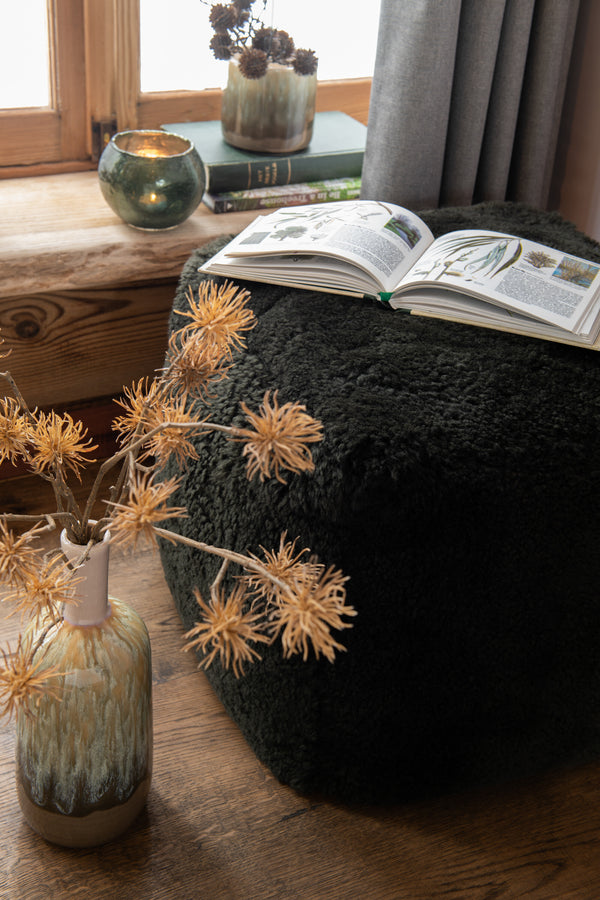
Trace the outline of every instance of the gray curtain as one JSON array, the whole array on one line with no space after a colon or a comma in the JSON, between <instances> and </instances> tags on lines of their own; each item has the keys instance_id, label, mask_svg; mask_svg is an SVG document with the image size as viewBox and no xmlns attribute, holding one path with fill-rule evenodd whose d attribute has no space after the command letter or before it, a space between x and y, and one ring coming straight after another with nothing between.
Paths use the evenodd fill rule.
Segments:
<instances>
[{"instance_id":1,"label":"gray curtain","mask_svg":"<svg viewBox=\"0 0 600 900\"><path fill-rule=\"evenodd\" d=\"M485 200L517 200L548 209L559 128L580 0L382 0L376 63L373 80L361 196L365 199L387 200L415 209L469 204Z\"/></svg>"}]
</instances>

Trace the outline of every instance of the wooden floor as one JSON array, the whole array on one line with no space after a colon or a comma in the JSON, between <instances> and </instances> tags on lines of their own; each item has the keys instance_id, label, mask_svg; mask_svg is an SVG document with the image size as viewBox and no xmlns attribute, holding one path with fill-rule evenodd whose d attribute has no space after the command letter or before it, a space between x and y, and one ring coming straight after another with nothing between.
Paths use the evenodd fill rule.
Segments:
<instances>
[{"instance_id":1,"label":"wooden floor","mask_svg":"<svg viewBox=\"0 0 600 900\"><path fill-rule=\"evenodd\" d=\"M522 783L388 809L350 808L301 796L277 782L257 760L219 704L191 655L181 652L182 629L165 584L158 558L151 551L124 558L113 551L110 592L137 608L149 627L153 648L155 739L154 781L145 812L118 842L93 850L66 850L46 844L21 820L14 787L13 726L0 729L0 900L95 900L118 897L130 900L331 900L488 900L531 898L550 900L598 900L600 896L600 763L566 773L561 772ZM1 638L10 637L17 623L1 622ZM16 491L25 502L26 482Z\"/></svg>"}]
</instances>

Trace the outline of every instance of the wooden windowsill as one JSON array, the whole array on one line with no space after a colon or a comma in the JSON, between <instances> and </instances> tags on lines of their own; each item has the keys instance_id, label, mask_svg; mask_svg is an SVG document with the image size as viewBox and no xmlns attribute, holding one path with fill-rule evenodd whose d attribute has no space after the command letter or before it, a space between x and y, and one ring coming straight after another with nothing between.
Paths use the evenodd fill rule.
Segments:
<instances>
[{"instance_id":1,"label":"wooden windowsill","mask_svg":"<svg viewBox=\"0 0 600 900\"><path fill-rule=\"evenodd\" d=\"M154 232L139 231L124 224L109 208L101 194L96 171L92 171L0 181L0 298L118 284L123 285L160 278L177 277L192 250L221 235L239 232L257 215L256 211L215 215L201 204L188 220L174 229Z\"/></svg>"},{"instance_id":2,"label":"wooden windowsill","mask_svg":"<svg viewBox=\"0 0 600 900\"><path fill-rule=\"evenodd\" d=\"M178 277L191 252L216 237L241 231L257 213L251 212L214 215L202 204L186 222L171 230L145 232L128 227L110 210L101 193L96 171L0 180L0 335L10 353L10 369L27 401L33 406L75 410L74 416L84 419L97 442L103 444L113 408L104 416L105 399L120 395L124 386L151 374L163 363L167 337L167 324Z\"/></svg>"}]
</instances>

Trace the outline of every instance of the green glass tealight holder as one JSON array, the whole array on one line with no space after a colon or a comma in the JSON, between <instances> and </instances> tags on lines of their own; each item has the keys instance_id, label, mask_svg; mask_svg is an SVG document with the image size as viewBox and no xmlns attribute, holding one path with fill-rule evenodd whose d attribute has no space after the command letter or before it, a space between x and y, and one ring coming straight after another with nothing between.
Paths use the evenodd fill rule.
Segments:
<instances>
[{"instance_id":1,"label":"green glass tealight holder","mask_svg":"<svg viewBox=\"0 0 600 900\"><path fill-rule=\"evenodd\" d=\"M203 164L192 142L182 136L160 130L134 130L121 132L113 136L102 153L98 168L100 186L106 202L123 221L137 229L154 230L173 228L186 220L200 203L205 188L205 176Z\"/></svg>"}]
</instances>

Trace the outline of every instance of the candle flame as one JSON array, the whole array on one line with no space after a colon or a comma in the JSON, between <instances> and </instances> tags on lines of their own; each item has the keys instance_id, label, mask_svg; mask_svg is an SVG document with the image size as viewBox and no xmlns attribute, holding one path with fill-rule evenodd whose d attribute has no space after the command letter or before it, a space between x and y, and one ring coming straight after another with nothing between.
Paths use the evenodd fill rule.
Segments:
<instances>
[{"instance_id":1,"label":"candle flame","mask_svg":"<svg viewBox=\"0 0 600 900\"><path fill-rule=\"evenodd\" d=\"M139 203L146 207L153 207L159 204L163 204L168 200L165 194L150 190L139 197Z\"/></svg>"},{"instance_id":2,"label":"candle flame","mask_svg":"<svg viewBox=\"0 0 600 900\"><path fill-rule=\"evenodd\" d=\"M140 147L134 151L136 155L147 158L155 158L166 157L170 155L168 151L164 151L159 148L152 146L145 147Z\"/></svg>"}]
</instances>

